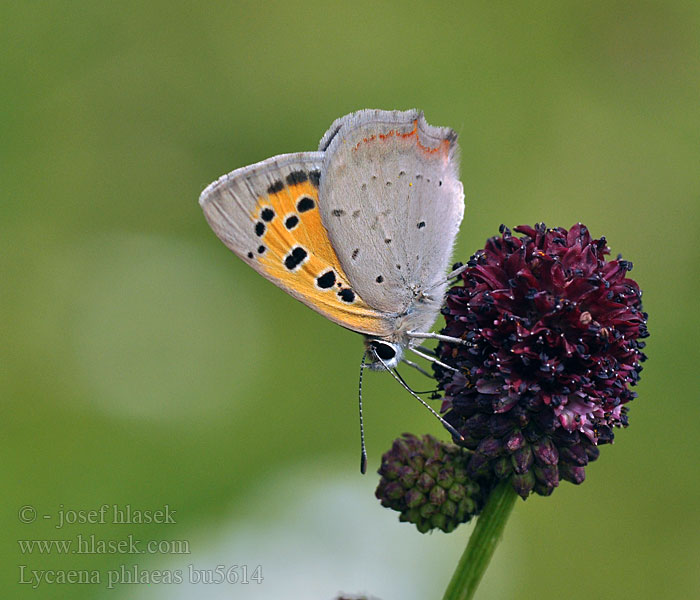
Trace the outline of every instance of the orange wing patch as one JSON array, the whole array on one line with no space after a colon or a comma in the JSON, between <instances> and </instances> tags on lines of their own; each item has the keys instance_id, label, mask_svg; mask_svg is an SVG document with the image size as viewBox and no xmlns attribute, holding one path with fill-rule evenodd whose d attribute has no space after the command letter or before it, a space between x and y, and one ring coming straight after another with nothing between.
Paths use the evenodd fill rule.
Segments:
<instances>
[{"instance_id":1,"label":"orange wing patch","mask_svg":"<svg viewBox=\"0 0 700 600\"><path fill-rule=\"evenodd\" d=\"M392 129L385 134L373 134L364 138L354 146L353 151L357 151L363 143L366 144L377 140L384 141L393 137L407 139L415 136L415 141L418 148L429 155L440 151L446 156L448 155L450 146L450 140L446 139L442 140L438 147L431 147L423 145L418 138L418 120L413 120L413 129L405 134Z\"/></svg>"},{"instance_id":2,"label":"orange wing patch","mask_svg":"<svg viewBox=\"0 0 700 600\"><path fill-rule=\"evenodd\" d=\"M279 282L280 286L330 319L352 330L371 335L384 336L391 332L386 316L368 306L351 287L330 242L327 231L323 225L318 207L318 180L300 171L287 176L288 185L280 181L273 183L268 190L268 195L259 197L257 204L250 216L251 224L260 242L256 252L261 269L270 277Z\"/></svg>"}]
</instances>

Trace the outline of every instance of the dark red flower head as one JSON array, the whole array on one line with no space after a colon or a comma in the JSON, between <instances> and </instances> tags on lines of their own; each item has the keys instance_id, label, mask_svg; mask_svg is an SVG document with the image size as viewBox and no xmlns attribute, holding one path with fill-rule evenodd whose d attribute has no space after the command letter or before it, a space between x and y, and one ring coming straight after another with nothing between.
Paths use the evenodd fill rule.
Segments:
<instances>
[{"instance_id":1,"label":"dark red flower head","mask_svg":"<svg viewBox=\"0 0 700 600\"><path fill-rule=\"evenodd\" d=\"M442 408L446 418L465 438L463 445L474 451L468 467L472 475L492 473L500 478L511 477L515 489L525 498L532 490L548 496L563 478L578 484L584 480L584 466L598 457L598 445L613 442L613 426L627 426L627 403L637 395L628 388L639 380L647 327L638 284L626 276L633 264L621 259L605 260L609 252L605 238L593 239L581 223L568 230L562 228L548 229L542 225L515 227L518 237L502 225L501 235L489 239L484 249L476 253L461 276L463 284L448 291L444 312L446 324L443 334L468 340L469 346L441 343L437 348L441 360L459 370L455 372L436 367L437 378L445 394Z\"/></svg>"}]
</instances>

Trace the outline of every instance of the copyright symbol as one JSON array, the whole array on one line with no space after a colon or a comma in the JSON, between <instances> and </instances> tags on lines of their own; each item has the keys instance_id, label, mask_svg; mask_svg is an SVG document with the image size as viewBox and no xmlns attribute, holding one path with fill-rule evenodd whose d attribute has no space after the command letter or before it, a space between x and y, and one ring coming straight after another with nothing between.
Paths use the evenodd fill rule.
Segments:
<instances>
[{"instance_id":1,"label":"copyright symbol","mask_svg":"<svg viewBox=\"0 0 700 600\"><path fill-rule=\"evenodd\" d=\"M29 505L24 505L19 509L18 514L19 521L25 524L30 524L36 520L37 514L35 508Z\"/></svg>"}]
</instances>

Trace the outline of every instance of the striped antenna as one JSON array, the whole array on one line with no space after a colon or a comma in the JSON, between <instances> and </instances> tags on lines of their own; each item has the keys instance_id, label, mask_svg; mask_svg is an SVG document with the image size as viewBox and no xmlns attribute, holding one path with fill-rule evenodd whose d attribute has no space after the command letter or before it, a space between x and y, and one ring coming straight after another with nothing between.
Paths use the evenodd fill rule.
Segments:
<instances>
[{"instance_id":1,"label":"striped antenna","mask_svg":"<svg viewBox=\"0 0 700 600\"><path fill-rule=\"evenodd\" d=\"M362 389L363 375L367 353L366 349L362 358L360 369L358 394L359 398L359 417L361 440L361 460L360 469L362 474L365 474L367 469L367 455L365 443L365 439L363 421Z\"/></svg>"}]
</instances>

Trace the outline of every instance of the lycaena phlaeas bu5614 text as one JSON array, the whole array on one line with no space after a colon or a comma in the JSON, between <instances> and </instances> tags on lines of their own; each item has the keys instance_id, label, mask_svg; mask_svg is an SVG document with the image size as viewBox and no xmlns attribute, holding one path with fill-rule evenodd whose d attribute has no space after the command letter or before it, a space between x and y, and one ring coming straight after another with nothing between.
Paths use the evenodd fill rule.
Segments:
<instances>
[{"instance_id":1,"label":"lycaena phlaeas bu5614 text","mask_svg":"<svg viewBox=\"0 0 700 600\"><path fill-rule=\"evenodd\" d=\"M406 349L436 363L435 359L418 348L424 339L440 339L457 343L465 342L430 332L440 310L449 279L458 272L446 273L464 210L463 186L459 179L457 135L451 128L430 126L418 110L398 111L362 110L337 119L322 138L317 151L282 154L224 175L206 188L198 199L209 224L226 246L259 273L314 310L342 326L365 336L364 367L392 372L402 360Z\"/></svg>"}]
</instances>

